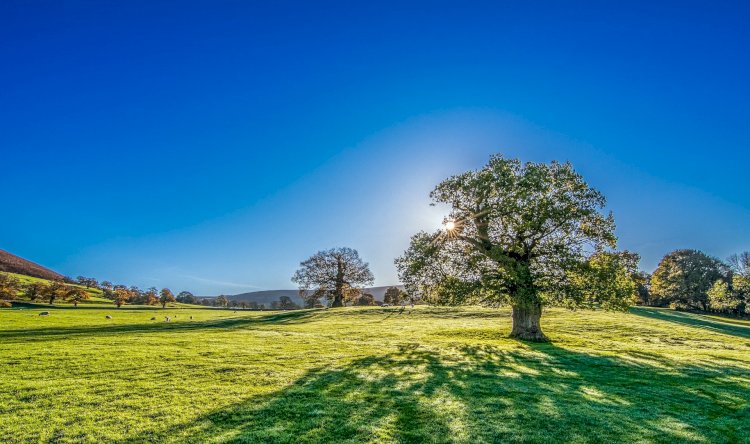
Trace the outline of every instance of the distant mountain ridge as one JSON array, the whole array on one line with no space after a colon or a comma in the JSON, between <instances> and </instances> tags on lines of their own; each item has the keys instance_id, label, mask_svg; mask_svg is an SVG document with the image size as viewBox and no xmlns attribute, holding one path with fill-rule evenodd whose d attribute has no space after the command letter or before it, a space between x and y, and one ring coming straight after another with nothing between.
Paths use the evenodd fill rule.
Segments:
<instances>
[{"instance_id":1,"label":"distant mountain ridge","mask_svg":"<svg viewBox=\"0 0 750 444\"><path fill-rule=\"evenodd\" d=\"M17 256L4 250L0 250L0 271L14 273L34 277L50 280L57 280L64 279L64 276L54 271L40 265Z\"/></svg>"},{"instance_id":2,"label":"distant mountain ridge","mask_svg":"<svg viewBox=\"0 0 750 444\"><path fill-rule=\"evenodd\" d=\"M260 291L250 292L226 296L230 300L235 300L239 302L256 302L262 304L270 305L274 301L278 301L280 297L285 296L289 297L295 304L303 305L303 300L299 294L299 290L266 290ZM386 290L391 287L396 287L402 290L405 288L401 285L392 285L390 286L382 286L365 288L364 292L374 295L375 300L382 301Z\"/></svg>"}]
</instances>

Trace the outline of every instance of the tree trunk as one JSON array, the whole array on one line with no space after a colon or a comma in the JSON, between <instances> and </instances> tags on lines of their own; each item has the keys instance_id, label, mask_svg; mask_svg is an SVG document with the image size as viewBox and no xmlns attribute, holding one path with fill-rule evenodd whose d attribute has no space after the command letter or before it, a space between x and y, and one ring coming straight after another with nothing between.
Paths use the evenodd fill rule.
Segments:
<instances>
[{"instance_id":1,"label":"tree trunk","mask_svg":"<svg viewBox=\"0 0 750 444\"><path fill-rule=\"evenodd\" d=\"M339 307L343 307L344 306L343 302L343 298L342 296L337 294L334 298L334 299L331 306L333 308Z\"/></svg>"},{"instance_id":2,"label":"tree trunk","mask_svg":"<svg viewBox=\"0 0 750 444\"><path fill-rule=\"evenodd\" d=\"M514 305L512 309L512 326L511 337L524 340L539 342L545 342L549 339L542 333L540 322L542 312L540 303L530 305Z\"/></svg>"}]
</instances>

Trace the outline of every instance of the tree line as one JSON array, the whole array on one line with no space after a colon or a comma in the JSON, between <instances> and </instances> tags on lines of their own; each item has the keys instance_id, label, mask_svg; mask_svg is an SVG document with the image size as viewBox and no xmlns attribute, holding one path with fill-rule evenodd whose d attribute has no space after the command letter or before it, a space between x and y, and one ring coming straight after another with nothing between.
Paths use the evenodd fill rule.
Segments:
<instances>
[{"instance_id":1,"label":"tree line","mask_svg":"<svg viewBox=\"0 0 750 444\"><path fill-rule=\"evenodd\" d=\"M688 249L680 249L667 254L660 262L652 274L641 273L635 277L638 283L638 302L644 305L666 307L688 310L698 310L718 313L738 315L750 314L750 251L732 255L724 262L701 251Z\"/></svg>"}]
</instances>

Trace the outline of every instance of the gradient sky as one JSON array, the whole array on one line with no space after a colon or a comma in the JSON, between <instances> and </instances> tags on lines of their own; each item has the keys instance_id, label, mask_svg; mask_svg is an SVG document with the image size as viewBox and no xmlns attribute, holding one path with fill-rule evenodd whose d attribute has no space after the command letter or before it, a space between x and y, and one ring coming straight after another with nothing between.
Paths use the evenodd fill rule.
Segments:
<instances>
[{"instance_id":1,"label":"gradient sky","mask_svg":"<svg viewBox=\"0 0 750 444\"><path fill-rule=\"evenodd\" d=\"M642 253L642 268L650 272L665 253L678 248L696 248L721 258L750 248L750 74L748 10L741 2L646 2L615 8L612 2L340 2L287 2L33 1L13 0L0 2L0 185L2 192L0 247L71 276L83 274L130 285L169 287L202 295L294 287L289 278L302 260L319 249L350 245L369 261L379 286L398 282L392 260L405 249L413 232L439 227L442 210L428 206L428 191L445 176L482 166L492 152L534 161L569 160L606 197L617 222L621 247Z\"/></svg>"}]
</instances>

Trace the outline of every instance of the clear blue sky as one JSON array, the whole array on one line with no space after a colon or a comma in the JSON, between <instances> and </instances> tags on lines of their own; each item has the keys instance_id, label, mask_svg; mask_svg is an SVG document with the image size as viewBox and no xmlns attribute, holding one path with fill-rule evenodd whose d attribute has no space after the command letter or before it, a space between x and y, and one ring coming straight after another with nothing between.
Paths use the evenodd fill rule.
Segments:
<instances>
[{"instance_id":1,"label":"clear blue sky","mask_svg":"<svg viewBox=\"0 0 750 444\"><path fill-rule=\"evenodd\" d=\"M569 160L606 196L617 220L620 246L643 254L642 268L650 271L664 254L675 248L697 248L719 257L750 249L750 75L748 9L739 2L649 2L614 8L614 2L381 2L301 3L231 1L146 1L5 1L0 4L0 185L2 192L0 247L73 276L81 274L141 286L167 286L200 294L293 287L289 278L301 260L324 247L351 246L370 262L380 286L397 282L393 259L403 251L414 231L437 228L442 213L428 206L427 193L442 177L480 166L496 152L532 161Z\"/></svg>"}]
</instances>

